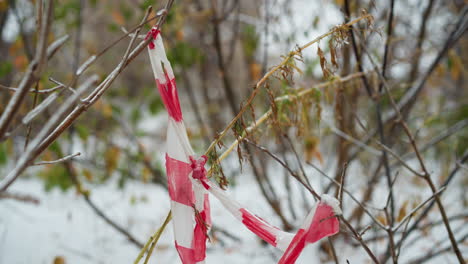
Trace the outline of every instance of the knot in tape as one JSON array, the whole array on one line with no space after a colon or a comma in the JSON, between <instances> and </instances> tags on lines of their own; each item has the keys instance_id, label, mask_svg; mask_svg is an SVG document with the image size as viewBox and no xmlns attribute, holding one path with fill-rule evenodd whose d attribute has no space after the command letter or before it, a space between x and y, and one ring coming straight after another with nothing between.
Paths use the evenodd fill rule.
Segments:
<instances>
[{"instance_id":1,"label":"knot in tape","mask_svg":"<svg viewBox=\"0 0 468 264\"><path fill-rule=\"evenodd\" d=\"M206 179L206 172L207 174L205 167L204 167L207 161L207 157L204 155L203 154L200 158L196 159L195 157L191 156L189 157L190 159L192 171L192 176L194 179L198 179L201 180Z\"/></svg>"},{"instance_id":2,"label":"knot in tape","mask_svg":"<svg viewBox=\"0 0 468 264\"><path fill-rule=\"evenodd\" d=\"M149 38L153 38L151 39L155 40L160 32L160 30L154 27L147 33L147 34L145 38L146 41ZM150 49L154 49L155 47L155 45L153 41L150 41L149 43L149 47Z\"/></svg>"},{"instance_id":3,"label":"knot in tape","mask_svg":"<svg viewBox=\"0 0 468 264\"><path fill-rule=\"evenodd\" d=\"M192 172L192 178L200 181L204 188L208 190L210 187L206 176L207 172L204 166L205 165L207 161L207 157L203 154L201 157L197 159L193 156L189 156L191 164Z\"/></svg>"}]
</instances>

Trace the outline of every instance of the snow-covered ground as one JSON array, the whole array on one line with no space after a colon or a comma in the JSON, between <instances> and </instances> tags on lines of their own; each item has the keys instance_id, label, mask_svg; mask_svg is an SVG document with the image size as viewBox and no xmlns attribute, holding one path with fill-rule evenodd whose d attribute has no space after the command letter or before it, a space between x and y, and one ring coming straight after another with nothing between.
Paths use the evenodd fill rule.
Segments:
<instances>
[{"instance_id":1,"label":"snow-covered ground","mask_svg":"<svg viewBox=\"0 0 468 264\"><path fill-rule=\"evenodd\" d=\"M29 263L52 263L55 256L63 256L68 263L133 263L139 251L137 247L129 243L124 236L117 232L94 213L81 197L73 189L64 193L56 189L50 192L45 192L41 180L18 180L11 188L12 192L28 193L40 200L40 204L36 205L4 199L0 204L0 263L16 264ZM116 185L112 184L92 188L92 200L111 218L123 226L143 243L161 224L170 207L167 193L163 188L153 185L136 182L128 182L122 191L118 190ZM212 199L212 216L215 225L227 230L234 235L240 238L242 242L237 242L222 235L219 236L225 244L218 242L210 243L207 255L207 263L273 263L281 253L269 246L264 246L259 239L233 218L216 200ZM260 194L254 181L245 181L240 188L233 188L231 195L243 204L247 204L250 209L276 224L273 214ZM181 263L173 245L172 226L169 226L163 234L157 248L150 263ZM315 246L309 246L301 257L311 263L320 263Z\"/></svg>"},{"instance_id":2,"label":"snow-covered ground","mask_svg":"<svg viewBox=\"0 0 468 264\"><path fill-rule=\"evenodd\" d=\"M0 264L52 263L55 256L63 256L68 263L133 263L139 251L137 247L127 241L123 235L117 232L94 213L81 197L72 189L64 193L56 189L45 193L42 181L31 179L19 179L11 188L11 192L28 193L40 200L40 204L36 205L4 199L0 204ZM90 186L92 200L112 219L124 227L140 241L144 243L161 224L169 209L169 198L166 190L153 184L129 181L121 191L112 180L107 184L98 186ZM223 263L227 264L248 263L264 264L276 262L281 254L278 250L264 244L226 211L217 200L211 198L213 225L223 228L241 240L235 241L221 234L219 236L220 240L209 243L207 254L207 263ZM237 177L238 184L229 188L230 196L274 225L281 226L279 221L267 204L253 178L247 173ZM418 233L408 239L401 256L402 263L423 255L439 241L443 241L443 246L449 245L444 227L439 224L415 244L409 241L422 234ZM181 264L173 245L172 225L167 227L149 263ZM370 260L359 246L351 246L351 241L336 240L335 245L343 262L346 258L351 263L366 263ZM431 196L426 187L417 187L407 184L402 179L398 185L399 198L396 204L401 204L404 199L424 199ZM451 186L451 190L443 196L449 216L464 212L459 197L463 194L455 186L463 177L459 177ZM307 247L297 262L310 264L325 263L315 244ZM355 179L347 187L356 194L364 182L360 180L357 168L350 168L353 172L347 173ZM385 202L386 188L383 184L377 187L383 191L377 191L378 197L372 201L372 205L381 207ZM466 233L467 228L462 219L452 223L456 238ZM298 206L296 211L301 212L302 202L297 183L292 183L294 204ZM427 263L456 263L453 254L445 254ZM323 179L308 169L314 187L322 186ZM371 248L376 252L384 252L386 242L372 244ZM277 187L281 201L286 201L286 192ZM272 179L274 186L280 186L282 177ZM432 220L439 219L439 213L434 209ZM364 238L368 238L374 235L372 230L367 232ZM299 215L298 220L294 225L299 226L303 215ZM347 205L351 206L351 199L346 199ZM280 169L273 165L272 170ZM345 209L345 215L351 213Z\"/></svg>"}]
</instances>

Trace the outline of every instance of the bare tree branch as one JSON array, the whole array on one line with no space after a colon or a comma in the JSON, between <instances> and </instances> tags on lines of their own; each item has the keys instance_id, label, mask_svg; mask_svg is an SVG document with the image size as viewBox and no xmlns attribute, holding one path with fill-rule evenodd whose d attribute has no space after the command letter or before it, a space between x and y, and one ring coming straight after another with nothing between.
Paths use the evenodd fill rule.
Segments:
<instances>
[{"instance_id":1,"label":"bare tree branch","mask_svg":"<svg viewBox=\"0 0 468 264\"><path fill-rule=\"evenodd\" d=\"M80 151L79 153L78 151L77 153L69 155L59 159L51 161L46 161L38 162L31 165L33 166L37 166L53 164L60 163L66 161L68 161L76 157L81 155Z\"/></svg>"}]
</instances>

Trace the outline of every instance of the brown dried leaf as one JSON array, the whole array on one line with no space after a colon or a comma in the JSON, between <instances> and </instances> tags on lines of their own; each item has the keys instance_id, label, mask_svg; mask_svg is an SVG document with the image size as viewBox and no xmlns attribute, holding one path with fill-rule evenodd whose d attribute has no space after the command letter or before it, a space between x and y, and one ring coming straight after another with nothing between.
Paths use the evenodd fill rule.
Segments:
<instances>
[{"instance_id":1,"label":"brown dried leaf","mask_svg":"<svg viewBox=\"0 0 468 264\"><path fill-rule=\"evenodd\" d=\"M332 65L336 68L340 67L339 66L337 62L336 49L336 47L333 42L333 39L330 39L329 44L330 53Z\"/></svg>"},{"instance_id":2,"label":"brown dried leaf","mask_svg":"<svg viewBox=\"0 0 468 264\"><path fill-rule=\"evenodd\" d=\"M372 26L374 22L374 18L373 16L369 16L366 20L368 28L369 27L371 27ZM361 12L361 16L364 16L369 14L366 9L362 9Z\"/></svg>"},{"instance_id":3,"label":"brown dried leaf","mask_svg":"<svg viewBox=\"0 0 468 264\"><path fill-rule=\"evenodd\" d=\"M262 68L260 64L255 62L254 62L249 65L250 76L252 80L259 80L261 78Z\"/></svg>"},{"instance_id":4,"label":"brown dried leaf","mask_svg":"<svg viewBox=\"0 0 468 264\"><path fill-rule=\"evenodd\" d=\"M384 214L382 213L380 214L376 217L377 221L379 221L382 225L386 226L387 224L387 220Z\"/></svg>"},{"instance_id":5,"label":"brown dried leaf","mask_svg":"<svg viewBox=\"0 0 468 264\"><path fill-rule=\"evenodd\" d=\"M327 61L322 50L318 46L317 55L318 55L320 59L320 63L323 74L325 79L327 79L329 78L331 74L330 70L329 70L327 65Z\"/></svg>"}]
</instances>

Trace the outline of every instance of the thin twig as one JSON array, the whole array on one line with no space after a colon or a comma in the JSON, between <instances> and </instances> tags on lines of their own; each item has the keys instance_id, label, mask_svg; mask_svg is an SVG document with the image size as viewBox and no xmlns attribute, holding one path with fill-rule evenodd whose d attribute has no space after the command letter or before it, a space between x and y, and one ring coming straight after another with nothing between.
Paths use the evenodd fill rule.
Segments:
<instances>
[{"instance_id":1,"label":"thin twig","mask_svg":"<svg viewBox=\"0 0 468 264\"><path fill-rule=\"evenodd\" d=\"M373 253L369 248L366 243L362 240L362 237L352 226L341 214L339 217L341 221L342 222L343 222L348 229L353 233L354 237L361 245L367 253L374 263L378 264L380 263L376 257Z\"/></svg>"},{"instance_id":2,"label":"thin twig","mask_svg":"<svg viewBox=\"0 0 468 264\"><path fill-rule=\"evenodd\" d=\"M449 251L452 249L452 246L450 245L447 246L441 249L436 250L432 250L431 252L426 254L426 255L409 262L411 264L420 264L432 259L436 256ZM468 238L468 233L464 235L457 240L458 243L462 243L466 241Z\"/></svg>"},{"instance_id":3,"label":"thin twig","mask_svg":"<svg viewBox=\"0 0 468 264\"><path fill-rule=\"evenodd\" d=\"M58 90L63 88L65 86L59 85L52 88L39 90L34 89L30 89L29 92L32 93L46 94L51 93ZM12 91L18 91L18 88L11 87L5 86L0 84L0 88L5 89Z\"/></svg>"},{"instance_id":4,"label":"thin twig","mask_svg":"<svg viewBox=\"0 0 468 264\"><path fill-rule=\"evenodd\" d=\"M331 177L329 176L319 168L313 164L309 162L306 163L309 165L319 172L319 174L326 178L335 184L343 190L354 202L360 206L367 215L371 218L373 222L381 228L381 229L386 230L388 227L384 225L373 216L366 207L366 206L361 203L352 193L345 188L337 181Z\"/></svg>"},{"instance_id":5,"label":"thin twig","mask_svg":"<svg viewBox=\"0 0 468 264\"><path fill-rule=\"evenodd\" d=\"M30 166L38 166L52 164L60 163L66 161L68 161L76 157L81 155L81 153L79 152L72 154L56 160L50 161L44 161L35 163Z\"/></svg>"},{"instance_id":6,"label":"thin twig","mask_svg":"<svg viewBox=\"0 0 468 264\"><path fill-rule=\"evenodd\" d=\"M364 149L370 153L376 155L381 153L381 152L374 148L368 145L363 142L358 140L351 136L347 134L341 130L337 128L330 123L325 120L320 121L326 123L328 127L332 130L332 132L341 137L347 140L356 145L360 148Z\"/></svg>"},{"instance_id":7,"label":"thin twig","mask_svg":"<svg viewBox=\"0 0 468 264\"><path fill-rule=\"evenodd\" d=\"M310 184L305 181L304 181L303 177L301 177L295 172L278 157L267 149L253 142L248 139L244 139L244 141L259 149L267 154L280 164L282 166L295 178L313 195L316 199L320 200L320 196L313 188Z\"/></svg>"},{"instance_id":8,"label":"thin twig","mask_svg":"<svg viewBox=\"0 0 468 264\"><path fill-rule=\"evenodd\" d=\"M0 183L0 190L6 190L27 167L29 163L41 153L53 142L83 113L97 101L110 86L117 77L125 68L133 60L146 48L151 39L150 37L140 43L129 55L125 61L121 61L115 69L95 88L93 92L72 110L52 132L48 133L46 138L39 142L37 146L33 146L29 152L25 152L21 157L16 166ZM67 107L76 100L74 99L79 95L75 94L71 97L72 103L62 105L62 107ZM163 21L165 16L163 15L157 25L161 25L161 21ZM59 113L55 113L53 118L58 118ZM169 0L168 5L170 6L173 1Z\"/></svg>"},{"instance_id":9,"label":"thin twig","mask_svg":"<svg viewBox=\"0 0 468 264\"><path fill-rule=\"evenodd\" d=\"M140 242L132 235L126 230L111 219L106 215L104 213L101 209L96 206L94 202L90 199L89 195L84 195L84 198L87 204L92 208L94 212L98 215L107 223L122 234L126 236L129 241L136 246L140 248L144 245Z\"/></svg>"},{"instance_id":10,"label":"thin twig","mask_svg":"<svg viewBox=\"0 0 468 264\"><path fill-rule=\"evenodd\" d=\"M23 202L32 203L37 205L40 203L39 199L27 194L23 194L6 192L0 192L0 199L10 199L19 201Z\"/></svg>"},{"instance_id":11,"label":"thin twig","mask_svg":"<svg viewBox=\"0 0 468 264\"><path fill-rule=\"evenodd\" d=\"M47 39L49 35L53 15L53 0L48 0L46 6L46 10L41 25L41 32L36 50L36 54L34 60L30 63L24 76L18 87L18 89L9 101L2 114L0 117L0 138L3 138L11 122L18 113L18 110L30 88L40 77L44 69L44 65L49 57L52 56L61 45L55 46L60 39L47 48Z\"/></svg>"},{"instance_id":12,"label":"thin twig","mask_svg":"<svg viewBox=\"0 0 468 264\"><path fill-rule=\"evenodd\" d=\"M413 223L408 229L405 236L402 237L398 243L400 245L404 242L407 237L414 231L417 230L419 224L427 215L435 204L435 200L432 200L428 206L419 214L417 218ZM460 166L455 166L455 167L451 172L445 181L442 185L442 187L447 187L450 182L452 181L459 170ZM468 161L468 153L467 153L456 163L463 163L467 161ZM442 223L446 224L445 223L445 219L442 219ZM423 227L420 228L423 229Z\"/></svg>"},{"instance_id":13,"label":"thin twig","mask_svg":"<svg viewBox=\"0 0 468 264\"><path fill-rule=\"evenodd\" d=\"M29 145L18 161L15 167L0 183L0 191L5 191L17 178L20 174L37 155L35 155L37 148L40 144L50 133L50 132L57 124L62 115L67 111L71 104L78 100L79 96L83 93L98 79L98 75L93 75L81 85L76 94L72 95L64 102L50 119L46 123L39 132Z\"/></svg>"},{"instance_id":14,"label":"thin twig","mask_svg":"<svg viewBox=\"0 0 468 264\"><path fill-rule=\"evenodd\" d=\"M422 173L418 172L414 169L408 164L399 156L392 150L388 147L386 146L382 143L376 140L375 142L382 148L386 150L389 153L396 159L397 159L399 163L400 163L406 168L410 171L417 176L421 177L425 176Z\"/></svg>"},{"instance_id":15,"label":"thin twig","mask_svg":"<svg viewBox=\"0 0 468 264\"><path fill-rule=\"evenodd\" d=\"M394 227L393 226L393 231L395 232L407 221L421 208L430 201L434 199L436 195L437 196L440 195L442 192L446 190L446 189L445 185L444 187L440 188L437 192L433 194L427 199L425 201L421 203L413 209L401 220L399 224Z\"/></svg>"},{"instance_id":16,"label":"thin twig","mask_svg":"<svg viewBox=\"0 0 468 264\"><path fill-rule=\"evenodd\" d=\"M404 120L400 109L394 99L390 92L388 85L384 77L380 73L379 76L383 84L384 89L397 116L397 120L402 127L405 133L408 138L413 149L416 154L417 159L424 174L423 178L425 179L431 190L434 195L437 191L435 185L427 169L424 161L417 145L415 141L414 137L407 124ZM438 206L441 215L454 251L460 263L464 263L463 257L459 249L453 233L449 223L445 209L439 197L435 195L435 200ZM370 61L376 69L378 68L369 52L363 47ZM468 7L466 7L466 12L468 12Z\"/></svg>"}]
</instances>

